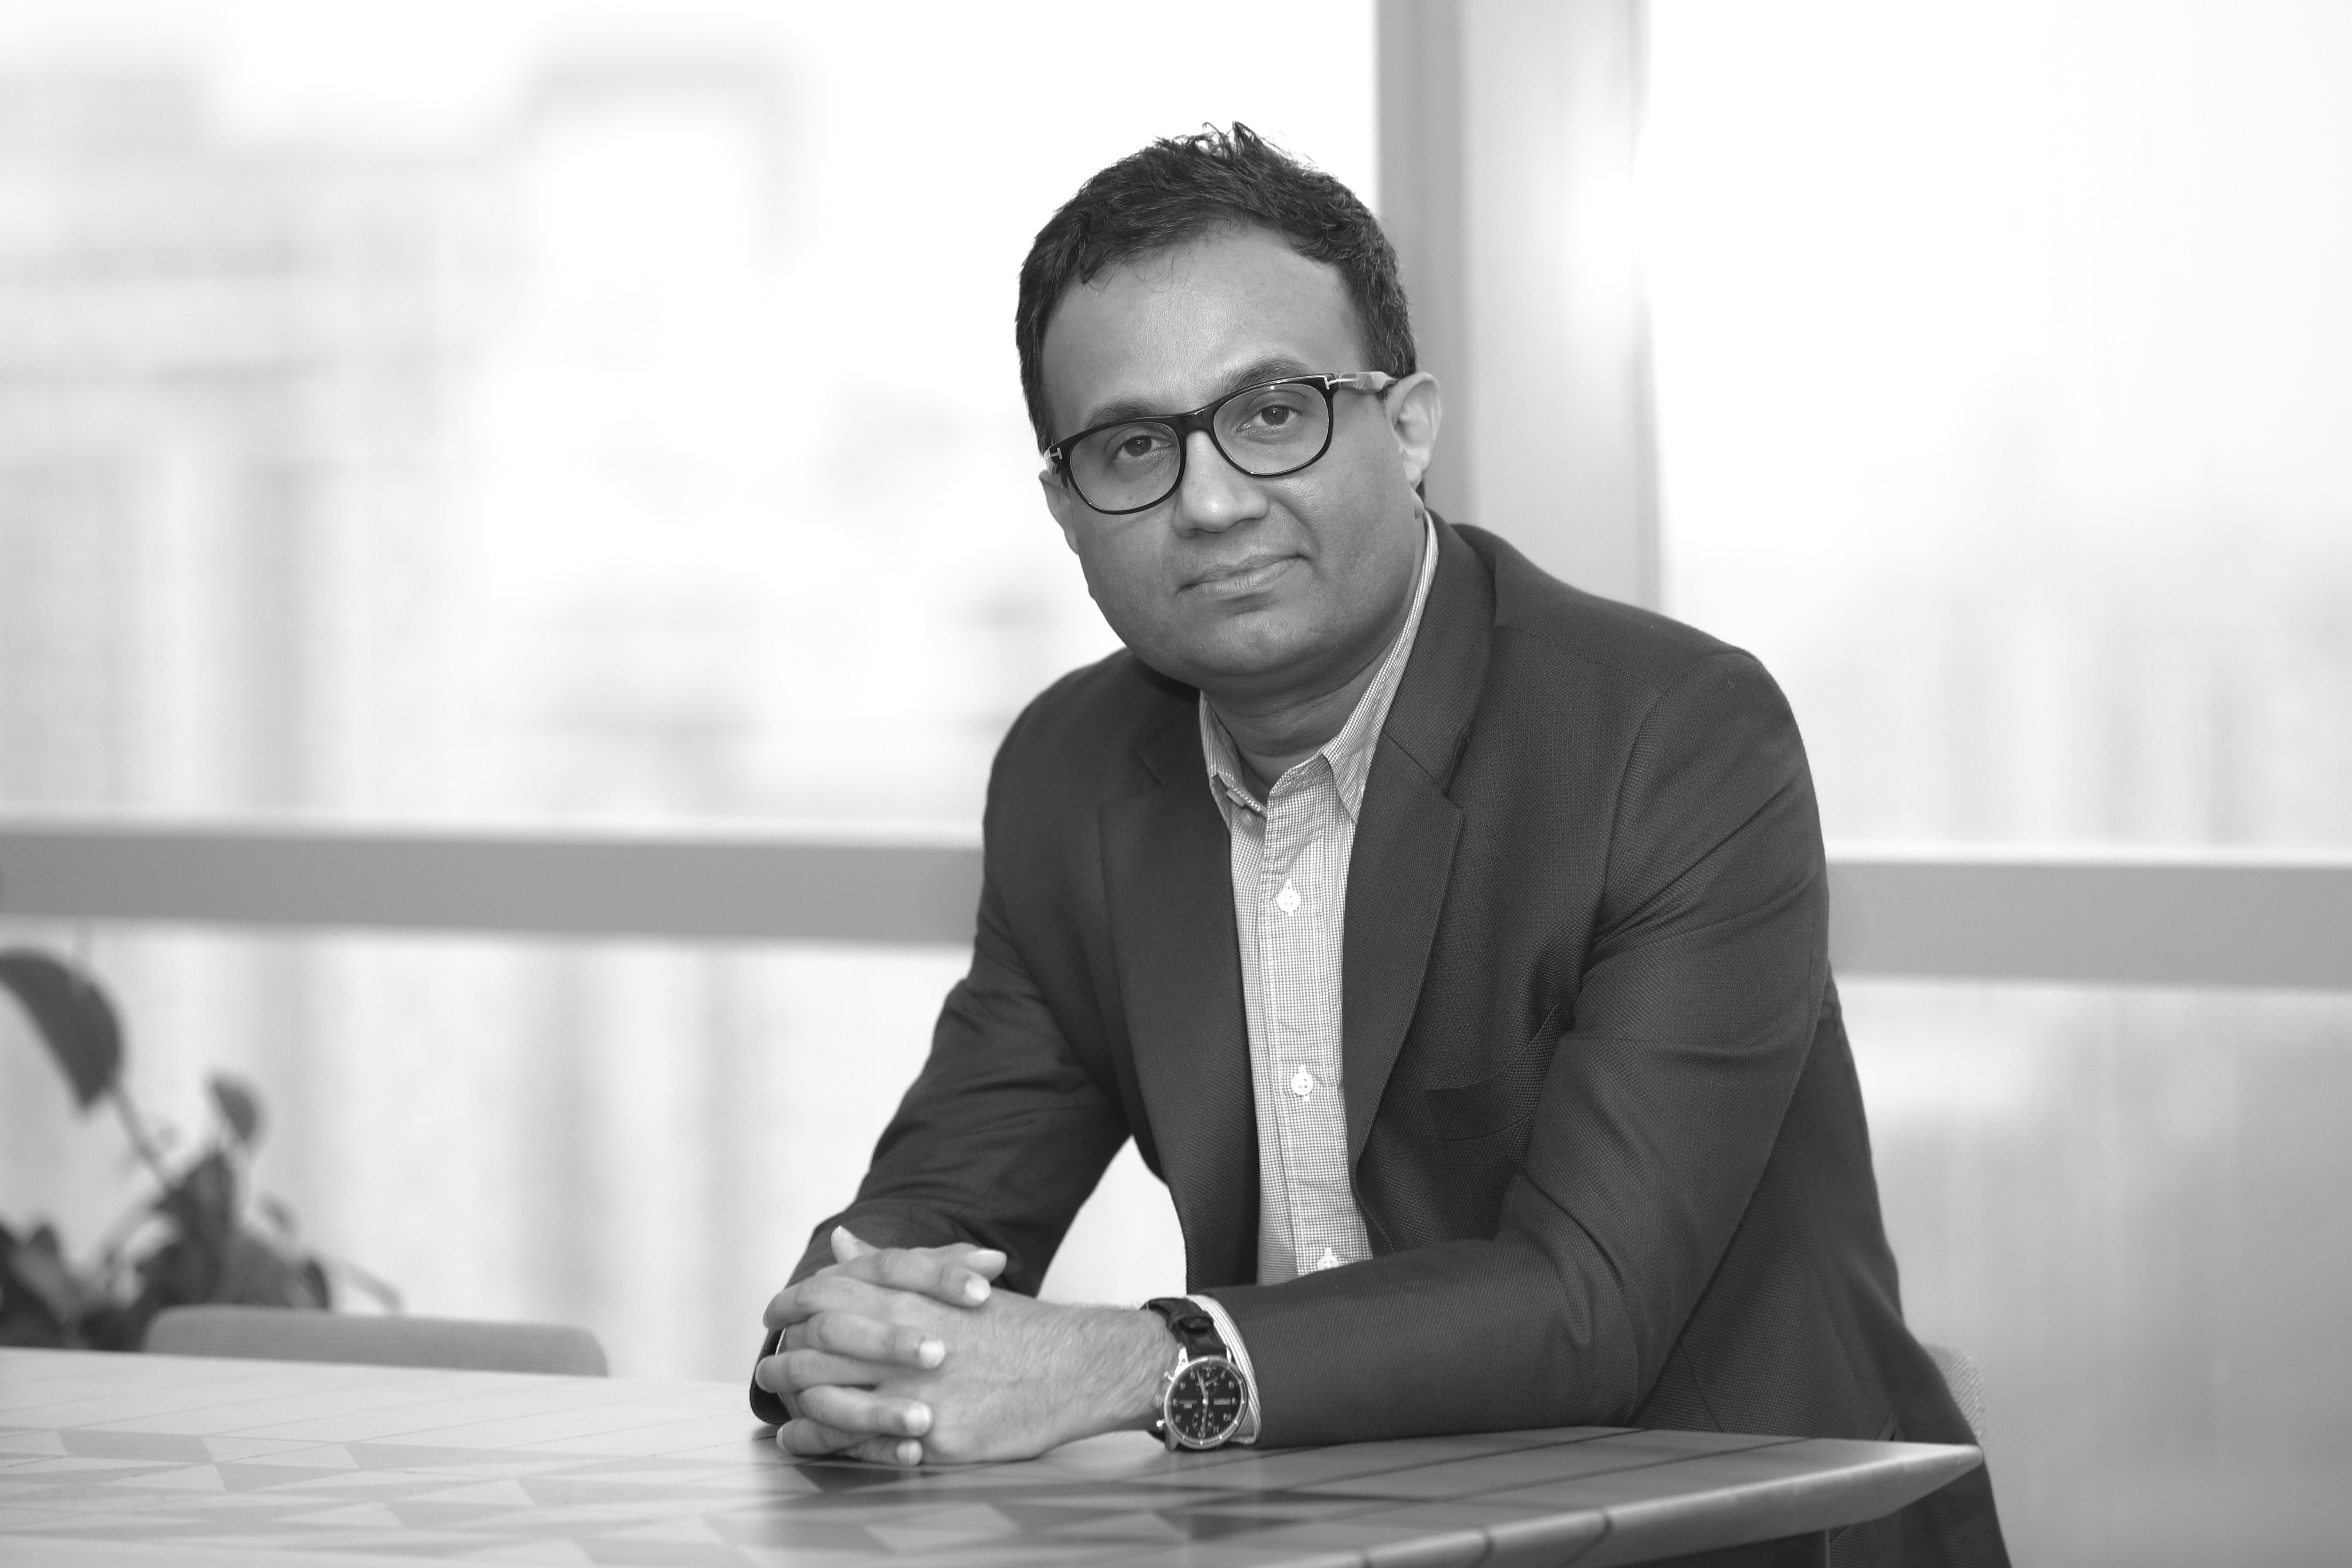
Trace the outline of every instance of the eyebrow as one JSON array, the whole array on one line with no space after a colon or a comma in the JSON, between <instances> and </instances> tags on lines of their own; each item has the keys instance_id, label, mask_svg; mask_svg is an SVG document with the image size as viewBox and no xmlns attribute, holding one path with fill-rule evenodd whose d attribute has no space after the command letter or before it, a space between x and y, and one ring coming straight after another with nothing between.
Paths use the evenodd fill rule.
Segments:
<instances>
[{"instance_id":1,"label":"eyebrow","mask_svg":"<svg viewBox=\"0 0 2352 1568\"><path fill-rule=\"evenodd\" d=\"M1214 390L1202 406L1240 389L1265 382L1319 373L1290 355L1269 355L1251 362L1226 374L1215 385ZM1121 398L1101 405L1087 415L1077 426L1081 432L1122 420L1142 418L1163 418L1186 410L1169 410L1139 398Z\"/></svg>"}]
</instances>

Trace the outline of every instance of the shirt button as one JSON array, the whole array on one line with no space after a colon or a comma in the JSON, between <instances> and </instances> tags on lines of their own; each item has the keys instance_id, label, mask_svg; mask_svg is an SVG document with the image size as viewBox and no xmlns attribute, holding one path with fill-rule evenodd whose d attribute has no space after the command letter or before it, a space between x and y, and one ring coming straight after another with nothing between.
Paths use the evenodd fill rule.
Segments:
<instances>
[{"instance_id":1,"label":"shirt button","mask_svg":"<svg viewBox=\"0 0 2352 1568\"><path fill-rule=\"evenodd\" d=\"M1331 1247L1326 1247L1317 1260L1314 1266L1317 1270L1327 1269L1339 1266L1339 1260Z\"/></svg>"},{"instance_id":2,"label":"shirt button","mask_svg":"<svg viewBox=\"0 0 2352 1568\"><path fill-rule=\"evenodd\" d=\"M1301 1067L1290 1081L1290 1087L1295 1095L1302 1099L1309 1098L1316 1085L1316 1080L1308 1070Z\"/></svg>"},{"instance_id":3,"label":"shirt button","mask_svg":"<svg viewBox=\"0 0 2352 1568\"><path fill-rule=\"evenodd\" d=\"M1301 902L1301 896L1291 882L1286 882L1275 901L1284 914L1288 915L1296 912Z\"/></svg>"}]
</instances>

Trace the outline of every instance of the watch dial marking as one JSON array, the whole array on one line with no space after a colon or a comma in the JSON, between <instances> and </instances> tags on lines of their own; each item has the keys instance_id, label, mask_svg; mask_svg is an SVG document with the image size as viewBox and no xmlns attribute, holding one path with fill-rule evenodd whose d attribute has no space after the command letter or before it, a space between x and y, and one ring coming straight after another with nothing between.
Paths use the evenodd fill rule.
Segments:
<instances>
[{"instance_id":1,"label":"watch dial marking","mask_svg":"<svg viewBox=\"0 0 2352 1568\"><path fill-rule=\"evenodd\" d=\"M1230 1364L1213 1360L1190 1363L1177 1374L1168 1400L1168 1416L1179 1436L1205 1445L1227 1437L1238 1427L1245 1407L1246 1389L1239 1374Z\"/></svg>"}]
</instances>

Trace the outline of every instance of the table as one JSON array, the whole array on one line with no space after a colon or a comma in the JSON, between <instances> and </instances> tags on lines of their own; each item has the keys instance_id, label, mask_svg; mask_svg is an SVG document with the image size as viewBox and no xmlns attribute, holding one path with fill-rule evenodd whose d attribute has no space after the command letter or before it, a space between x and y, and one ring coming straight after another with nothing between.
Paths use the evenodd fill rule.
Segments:
<instances>
[{"instance_id":1,"label":"table","mask_svg":"<svg viewBox=\"0 0 2352 1568\"><path fill-rule=\"evenodd\" d=\"M1598 1568L1787 1537L1793 1561L1819 1561L1822 1531L1893 1511L1979 1464L1975 1447L1582 1428L1273 1451L1169 1455L1140 1433L1093 1438L1026 1463L894 1470L846 1462L790 1463L744 1410L742 1387L181 1357L0 1349L0 1563L358 1565L446 1557L479 1563L740 1565L1014 1564L1271 1568L1275 1565L1571 1563Z\"/></svg>"}]
</instances>

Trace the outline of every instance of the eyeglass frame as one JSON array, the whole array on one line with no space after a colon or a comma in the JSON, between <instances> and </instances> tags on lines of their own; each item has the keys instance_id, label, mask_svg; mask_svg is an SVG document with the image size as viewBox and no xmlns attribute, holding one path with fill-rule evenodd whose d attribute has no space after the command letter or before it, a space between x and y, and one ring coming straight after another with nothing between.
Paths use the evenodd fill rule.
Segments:
<instances>
[{"instance_id":1,"label":"eyeglass frame","mask_svg":"<svg viewBox=\"0 0 2352 1568\"><path fill-rule=\"evenodd\" d=\"M1164 503L1181 489L1189 461L1190 436L1197 431L1207 435L1213 450L1237 472L1254 479L1285 479L1310 468L1328 452L1337 428L1336 394L1342 389L1378 396L1403 379L1378 370L1349 373L1318 373L1275 378L1239 387L1192 411L1165 416L1128 416L1105 421L1052 443L1042 454L1080 501L1100 516L1127 516L1147 511ZM1290 468L1268 474L1254 474L1235 461L1220 442L1213 423L1216 413L1234 399L1279 385L1318 384L1326 401L1327 424L1323 443L1311 457ZM1099 507L1087 498L1072 473L1069 452L1079 442L1104 430L1136 424L1157 424L1174 429L1179 461L1167 491L1144 505L1113 510Z\"/></svg>"}]
</instances>

